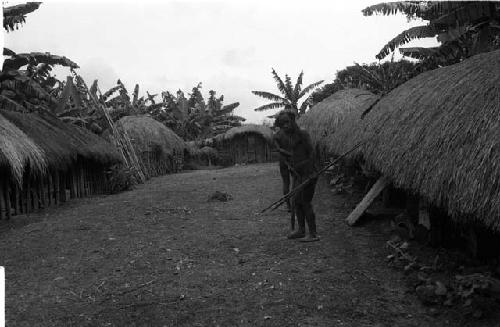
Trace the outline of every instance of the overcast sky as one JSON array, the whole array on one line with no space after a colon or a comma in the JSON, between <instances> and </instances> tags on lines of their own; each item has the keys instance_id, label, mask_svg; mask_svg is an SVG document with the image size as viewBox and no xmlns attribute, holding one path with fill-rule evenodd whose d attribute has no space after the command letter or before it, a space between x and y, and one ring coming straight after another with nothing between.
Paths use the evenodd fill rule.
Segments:
<instances>
[{"instance_id":1,"label":"overcast sky","mask_svg":"<svg viewBox=\"0 0 500 327\"><path fill-rule=\"evenodd\" d=\"M200 81L203 85L202 94L208 99L208 90L216 90L218 95L224 94L225 104L238 101L241 106L234 112L247 118L249 122L259 122L276 111L254 112L253 109L267 102L253 95L252 90L278 91L270 72L273 67L281 77L288 73L295 80L300 71L304 70L304 86L319 80L333 81L336 71L354 63L368 63L376 61L375 56L384 44L404 29L424 23L408 22L403 15L364 17L360 10L379 1L356 1L310 0L306 1L258 0L107 1L82 1L45 1L38 10L28 15L26 22L18 31L4 33L5 45L16 52L42 51L66 56L80 65L79 71L89 84L96 78L103 92L113 86L119 77L131 93L136 82L141 86L140 94L182 89L186 94ZM67 71L57 70L57 76L63 80ZM425 41L417 44L431 45L435 41ZM7 5L14 5L20 1L8 1Z\"/></svg>"}]
</instances>

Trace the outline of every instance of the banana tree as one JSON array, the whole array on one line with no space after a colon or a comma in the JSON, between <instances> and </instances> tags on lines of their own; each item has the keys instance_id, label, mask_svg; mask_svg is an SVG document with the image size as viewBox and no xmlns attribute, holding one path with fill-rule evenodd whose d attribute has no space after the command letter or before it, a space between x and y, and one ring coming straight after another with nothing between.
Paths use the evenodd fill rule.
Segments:
<instances>
[{"instance_id":1,"label":"banana tree","mask_svg":"<svg viewBox=\"0 0 500 327\"><path fill-rule=\"evenodd\" d=\"M17 53L8 48L4 48L3 53L4 57L4 61L2 69L0 73L0 104L3 108L23 112L28 112L54 110L58 105L56 94L60 88L61 82L51 75L52 66L59 65L73 69L78 68L77 64L65 57L51 54L47 52ZM19 26L25 22L27 14L32 12L39 8L40 2L29 2L27 3L3 8L3 14L4 18L3 23L4 28L8 33L19 28Z\"/></svg>"},{"instance_id":2,"label":"banana tree","mask_svg":"<svg viewBox=\"0 0 500 327\"><path fill-rule=\"evenodd\" d=\"M445 65L457 62L467 57L478 53L500 48L500 3L491 1L432 1L426 2L415 1L401 2L382 3L365 8L362 12L364 16L370 16L375 14L392 15L399 13L405 14L408 19L421 19L429 21L426 25L413 27L400 33L386 44L375 57L382 59L399 47L415 39L434 37L442 44L438 47L426 48L419 47L407 48L400 48L400 52L405 56L432 61L440 65Z\"/></svg>"},{"instance_id":3,"label":"banana tree","mask_svg":"<svg viewBox=\"0 0 500 327\"><path fill-rule=\"evenodd\" d=\"M323 80L313 83L304 88L302 86L303 72L300 73L295 84L293 84L289 75L285 74L285 80L283 81L273 68L272 73L274 79L281 94L279 95L265 91L252 91L252 93L263 98L274 102L266 104L254 109L256 111L262 111L271 109L286 108L292 110L298 115L304 114L311 103L311 98L307 97L299 107L299 100L311 92L323 82Z\"/></svg>"}]
</instances>

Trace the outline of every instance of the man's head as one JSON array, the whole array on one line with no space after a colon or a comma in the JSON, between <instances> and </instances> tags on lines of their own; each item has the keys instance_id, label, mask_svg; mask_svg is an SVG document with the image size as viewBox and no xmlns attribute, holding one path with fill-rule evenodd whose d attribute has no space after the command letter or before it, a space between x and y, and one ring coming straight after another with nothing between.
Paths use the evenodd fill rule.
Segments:
<instances>
[{"instance_id":1,"label":"man's head","mask_svg":"<svg viewBox=\"0 0 500 327\"><path fill-rule=\"evenodd\" d=\"M274 124L274 126L278 127L286 132L289 132L293 130L297 127L295 120L295 114L292 112L288 110L284 110L277 114Z\"/></svg>"}]
</instances>

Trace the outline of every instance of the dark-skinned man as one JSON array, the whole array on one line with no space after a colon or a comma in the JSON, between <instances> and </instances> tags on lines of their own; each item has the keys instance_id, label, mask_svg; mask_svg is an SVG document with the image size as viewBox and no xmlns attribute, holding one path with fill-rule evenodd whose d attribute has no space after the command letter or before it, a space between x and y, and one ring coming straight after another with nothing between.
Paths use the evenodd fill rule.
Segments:
<instances>
[{"instance_id":1,"label":"dark-skinned man","mask_svg":"<svg viewBox=\"0 0 500 327\"><path fill-rule=\"evenodd\" d=\"M278 126L279 122L278 117L275 120L274 126L280 128L277 132L273 134L273 141L275 146L279 152L279 169L282 181L282 187L283 195L288 194L290 190L291 174L289 161L290 159L288 155L291 150L290 137L286 134L285 134L284 130ZM289 212L290 212L291 208L290 200L286 200L286 205Z\"/></svg>"},{"instance_id":2,"label":"dark-skinned man","mask_svg":"<svg viewBox=\"0 0 500 327\"><path fill-rule=\"evenodd\" d=\"M309 134L305 131L300 129L295 121L295 115L289 111L282 111L277 116L275 122L275 126L279 127L282 134L281 138L287 142L281 142L284 146L279 146L278 150L283 157L287 159L286 162L290 166L290 170L294 175L292 188L294 188L302 183L312 176L315 172L313 149ZM317 178L315 178L296 195L292 201L298 222L298 229L287 236L290 239L299 239L305 242L319 241L316 232L316 224L314 211L311 203L314 195ZM307 222L309 232L306 238L306 233L305 226Z\"/></svg>"}]
</instances>

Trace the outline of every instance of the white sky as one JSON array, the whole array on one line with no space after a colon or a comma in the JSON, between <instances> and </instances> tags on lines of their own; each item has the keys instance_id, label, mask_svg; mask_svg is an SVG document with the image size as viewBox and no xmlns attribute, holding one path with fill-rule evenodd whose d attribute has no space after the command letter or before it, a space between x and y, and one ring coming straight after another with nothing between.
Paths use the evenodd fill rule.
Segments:
<instances>
[{"instance_id":1,"label":"white sky","mask_svg":"<svg viewBox=\"0 0 500 327\"><path fill-rule=\"evenodd\" d=\"M131 93L136 82L140 85L140 94L182 90L187 94L199 82L203 83L202 92L206 100L210 89L216 90L218 95L224 94L225 104L240 102L235 114L245 117L251 122L259 122L276 111L254 112L253 109L268 102L252 94L252 89L279 93L270 73L273 67L283 79L287 72L295 82L299 72L304 70L304 86L321 79L327 83L333 80L337 71L355 62L368 63L376 61L375 55L391 39L406 28L424 23L415 21L408 23L404 15L363 17L361 9L381 1L362 0L341 2L332 0L221 0L107 1L54 1L44 1L37 11L27 15L26 23L19 30L4 34L5 46L16 52L47 52L68 57L80 66L79 72L89 84L97 77L102 92L114 86L119 77ZM435 45L435 40L424 40L410 45ZM57 76L62 80L68 71L57 70ZM20 1L8 1L7 5L14 5Z\"/></svg>"}]
</instances>

